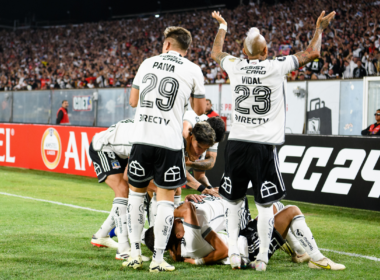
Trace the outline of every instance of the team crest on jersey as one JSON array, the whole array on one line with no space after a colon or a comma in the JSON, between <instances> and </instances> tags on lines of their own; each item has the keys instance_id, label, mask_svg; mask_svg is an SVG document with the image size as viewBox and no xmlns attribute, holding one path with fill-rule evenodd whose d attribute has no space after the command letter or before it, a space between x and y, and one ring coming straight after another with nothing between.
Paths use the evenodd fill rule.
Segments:
<instances>
[{"instance_id":1,"label":"team crest on jersey","mask_svg":"<svg viewBox=\"0 0 380 280\"><path fill-rule=\"evenodd\" d=\"M172 166L174 167L170 167L164 174L164 181L167 182L173 182L177 181L181 179L180 168L176 166Z\"/></svg>"},{"instance_id":2,"label":"team crest on jersey","mask_svg":"<svg viewBox=\"0 0 380 280\"><path fill-rule=\"evenodd\" d=\"M118 160L115 160L111 162L112 168L115 169L120 169L121 167L121 166Z\"/></svg>"},{"instance_id":3,"label":"team crest on jersey","mask_svg":"<svg viewBox=\"0 0 380 280\"><path fill-rule=\"evenodd\" d=\"M262 198L266 198L270 196L272 196L278 194L278 190L276 186L272 182L266 181L262 184L261 189L261 194Z\"/></svg>"},{"instance_id":4,"label":"team crest on jersey","mask_svg":"<svg viewBox=\"0 0 380 280\"><path fill-rule=\"evenodd\" d=\"M232 186L231 181L229 177L224 177L223 180L224 178L224 182L221 187L227 192L225 193L231 194L231 192Z\"/></svg>"},{"instance_id":5,"label":"team crest on jersey","mask_svg":"<svg viewBox=\"0 0 380 280\"><path fill-rule=\"evenodd\" d=\"M61 141L60 136L57 130L53 128L48 128L44 133L42 138L41 147L41 152L43 161L45 165L48 169L55 169L58 165L60 161L62 150Z\"/></svg>"},{"instance_id":6,"label":"team crest on jersey","mask_svg":"<svg viewBox=\"0 0 380 280\"><path fill-rule=\"evenodd\" d=\"M136 176L140 177L145 176L145 169L141 166L140 162L139 164L136 160L134 161L132 161L129 165L129 169L130 173Z\"/></svg>"}]
</instances>

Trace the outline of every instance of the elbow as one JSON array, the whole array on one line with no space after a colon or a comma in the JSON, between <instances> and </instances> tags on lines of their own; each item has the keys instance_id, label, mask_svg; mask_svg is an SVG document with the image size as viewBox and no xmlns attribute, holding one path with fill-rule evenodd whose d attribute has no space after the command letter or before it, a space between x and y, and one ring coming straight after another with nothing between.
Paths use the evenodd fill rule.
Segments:
<instances>
[{"instance_id":1,"label":"elbow","mask_svg":"<svg viewBox=\"0 0 380 280\"><path fill-rule=\"evenodd\" d=\"M131 101L130 100L129 105L133 108L137 107L137 104L138 102Z\"/></svg>"},{"instance_id":2,"label":"elbow","mask_svg":"<svg viewBox=\"0 0 380 280\"><path fill-rule=\"evenodd\" d=\"M200 116L205 113L205 109L207 108L198 108L195 110L194 111L198 116Z\"/></svg>"},{"instance_id":3,"label":"elbow","mask_svg":"<svg viewBox=\"0 0 380 280\"><path fill-rule=\"evenodd\" d=\"M313 52L311 58L313 59L310 61L313 61L318 58L320 57L320 53L318 50L317 52Z\"/></svg>"}]
</instances>

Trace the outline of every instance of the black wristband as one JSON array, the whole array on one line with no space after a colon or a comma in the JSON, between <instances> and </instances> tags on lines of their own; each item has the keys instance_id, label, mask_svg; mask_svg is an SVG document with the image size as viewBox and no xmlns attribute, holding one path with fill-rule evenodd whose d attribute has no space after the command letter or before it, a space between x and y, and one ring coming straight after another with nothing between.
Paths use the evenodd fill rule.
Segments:
<instances>
[{"instance_id":1,"label":"black wristband","mask_svg":"<svg viewBox=\"0 0 380 280\"><path fill-rule=\"evenodd\" d=\"M210 185L206 187L208 188L206 189L210 189L214 188Z\"/></svg>"},{"instance_id":2,"label":"black wristband","mask_svg":"<svg viewBox=\"0 0 380 280\"><path fill-rule=\"evenodd\" d=\"M206 188L205 186L201 184L198 188L197 190L202 193Z\"/></svg>"}]
</instances>

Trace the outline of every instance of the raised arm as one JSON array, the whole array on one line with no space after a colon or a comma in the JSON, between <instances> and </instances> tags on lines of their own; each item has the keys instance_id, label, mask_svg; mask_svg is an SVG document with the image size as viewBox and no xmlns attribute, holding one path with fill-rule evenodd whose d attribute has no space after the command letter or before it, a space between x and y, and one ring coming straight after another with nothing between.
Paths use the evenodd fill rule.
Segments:
<instances>
[{"instance_id":1,"label":"raised arm","mask_svg":"<svg viewBox=\"0 0 380 280\"><path fill-rule=\"evenodd\" d=\"M223 48L224 41L226 34L226 30L222 29L219 29L215 39L214 41L213 48L211 54L211 58L217 62L219 65L221 61L221 60L229 54L227 53L222 52ZM227 28L227 23L224 19L220 14L220 13L214 11L211 16L217 20L219 24L224 24Z\"/></svg>"},{"instance_id":2,"label":"raised arm","mask_svg":"<svg viewBox=\"0 0 380 280\"><path fill-rule=\"evenodd\" d=\"M324 10L319 17L317 21L315 34L309 45L304 52L300 52L295 54L299 62L299 67L301 67L312 61L317 58L319 58L320 54L323 30L327 27L335 15L335 12L331 12L330 14L325 17L324 18L325 12Z\"/></svg>"}]
</instances>

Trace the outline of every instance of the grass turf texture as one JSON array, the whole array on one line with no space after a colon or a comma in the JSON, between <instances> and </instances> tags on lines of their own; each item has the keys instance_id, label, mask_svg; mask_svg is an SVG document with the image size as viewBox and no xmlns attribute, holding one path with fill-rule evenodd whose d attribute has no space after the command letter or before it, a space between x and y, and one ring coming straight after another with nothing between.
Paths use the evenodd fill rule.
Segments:
<instances>
[{"instance_id":1,"label":"grass turf texture","mask_svg":"<svg viewBox=\"0 0 380 280\"><path fill-rule=\"evenodd\" d=\"M176 277L183 279L226 279L230 278L253 279L375 279L379 279L380 262L328 252L322 252L334 261L345 264L347 268L345 271L326 271L309 269L307 264L293 264L285 253L277 251L270 261L266 272L262 273L251 270L231 270L229 266L215 265L201 267L183 263L170 262L176 266L176 270L171 273L152 274L148 272L149 262L145 263L142 271L122 268L122 261L114 260L116 250L93 247L90 243L91 236L96 232L107 216L107 214L14 197L0 195L0 279L19 279L23 278L36 279L135 279L139 278L148 279L168 279ZM380 213L376 212L287 201L283 204L296 204L302 210L320 248L372 256L380 258ZM67 203L100 210L110 211L113 195L112 191L106 184L98 184L96 179L69 175L4 167L0 167L0 192ZM252 196L249 199L251 212L254 217L257 213ZM143 254L150 256L152 255L144 245ZM191 192L184 190L183 195Z\"/></svg>"}]
</instances>

